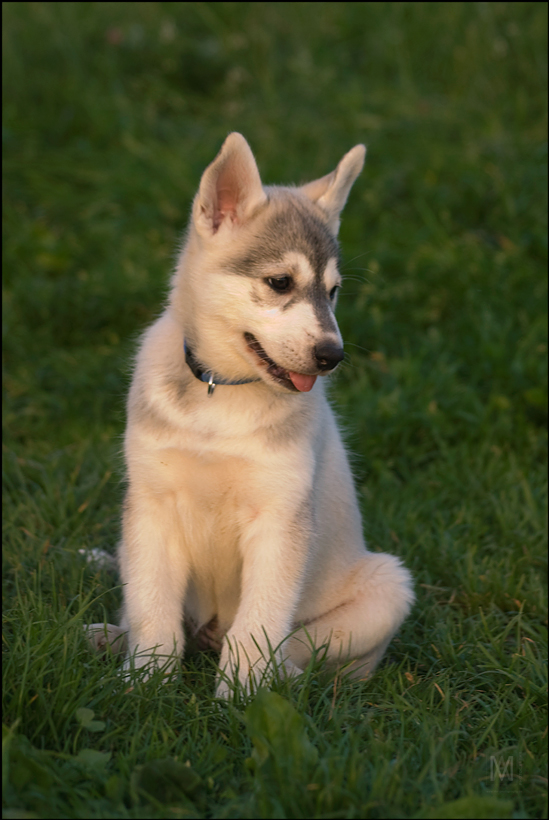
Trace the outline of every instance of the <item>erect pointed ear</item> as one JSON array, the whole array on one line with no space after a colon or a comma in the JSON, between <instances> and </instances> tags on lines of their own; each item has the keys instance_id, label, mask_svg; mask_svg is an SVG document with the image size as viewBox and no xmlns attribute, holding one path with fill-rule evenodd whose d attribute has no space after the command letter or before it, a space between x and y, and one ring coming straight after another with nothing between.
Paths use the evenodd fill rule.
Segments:
<instances>
[{"instance_id":1,"label":"erect pointed ear","mask_svg":"<svg viewBox=\"0 0 549 820\"><path fill-rule=\"evenodd\" d=\"M364 164L366 149L364 145L360 144L354 147L342 158L337 167L333 172L299 188L309 199L317 204L325 213L328 219L328 226L336 236L339 229L339 216L345 204L352 185L362 169Z\"/></svg>"},{"instance_id":2,"label":"erect pointed ear","mask_svg":"<svg viewBox=\"0 0 549 820\"><path fill-rule=\"evenodd\" d=\"M213 236L222 227L231 227L243 224L266 199L256 163L252 152L245 138L237 132L232 132L226 139L219 154L203 173L198 193L193 204L193 220L199 233L204 236Z\"/></svg>"}]
</instances>

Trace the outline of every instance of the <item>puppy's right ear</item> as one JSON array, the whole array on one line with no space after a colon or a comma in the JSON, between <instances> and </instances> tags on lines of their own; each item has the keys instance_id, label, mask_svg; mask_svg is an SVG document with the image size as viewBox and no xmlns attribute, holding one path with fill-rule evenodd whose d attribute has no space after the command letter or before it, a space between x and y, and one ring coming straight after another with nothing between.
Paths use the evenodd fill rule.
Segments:
<instances>
[{"instance_id":1,"label":"puppy's right ear","mask_svg":"<svg viewBox=\"0 0 549 820\"><path fill-rule=\"evenodd\" d=\"M245 138L239 133L233 132L226 139L219 154L203 173L198 193L193 204L193 220L199 234L205 237L210 237L222 230L232 230L243 224L266 200L259 173L253 154Z\"/></svg>"}]
</instances>

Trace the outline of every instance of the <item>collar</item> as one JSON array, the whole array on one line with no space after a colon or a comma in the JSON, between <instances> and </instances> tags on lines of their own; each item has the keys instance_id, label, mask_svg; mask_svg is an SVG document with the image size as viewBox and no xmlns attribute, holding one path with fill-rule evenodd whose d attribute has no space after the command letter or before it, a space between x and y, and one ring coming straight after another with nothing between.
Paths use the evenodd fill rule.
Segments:
<instances>
[{"instance_id":1,"label":"collar","mask_svg":"<svg viewBox=\"0 0 549 820\"><path fill-rule=\"evenodd\" d=\"M184 341L185 360L193 374L198 380L208 384L208 396L212 395L217 384L224 385L237 385L250 383L260 381L260 379L227 380L217 376L211 371L206 371L200 364L187 342Z\"/></svg>"}]
</instances>

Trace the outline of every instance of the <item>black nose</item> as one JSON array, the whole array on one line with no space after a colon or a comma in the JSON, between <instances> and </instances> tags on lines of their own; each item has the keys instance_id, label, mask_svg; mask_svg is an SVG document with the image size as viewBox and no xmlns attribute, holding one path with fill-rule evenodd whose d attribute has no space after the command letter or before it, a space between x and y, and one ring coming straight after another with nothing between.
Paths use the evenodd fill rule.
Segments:
<instances>
[{"instance_id":1,"label":"black nose","mask_svg":"<svg viewBox=\"0 0 549 820\"><path fill-rule=\"evenodd\" d=\"M344 359L344 348L331 342L324 342L314 346L314 356L317 364L321 371L325 371L332 370L335 366Z\"/></svg>"}]
</instances>

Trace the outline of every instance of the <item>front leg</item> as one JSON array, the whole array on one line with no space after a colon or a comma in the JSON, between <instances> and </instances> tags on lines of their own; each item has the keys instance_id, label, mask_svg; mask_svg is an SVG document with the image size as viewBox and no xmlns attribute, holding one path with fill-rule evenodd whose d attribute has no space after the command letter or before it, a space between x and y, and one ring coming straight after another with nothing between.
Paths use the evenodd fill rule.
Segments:
<instances>
[{"instance_id":1,"label":"front leg","mask_svg":"<svg viewBox=\"0 0 549 820\"><path fill-rule=\"evenodd\" d=\"M124 584L124 603L121 627L128 632L128 651L124 669L139 668L153 660L161 665L174 663L176 657L183 653L184 637L182 621L183 600L188 574L188 562L184 547L181 529L181 520L174 496L168 493L156 495L144 489L137 491L133 488L126 498L123 522L123 539L119 549L119 557L122 580Z\"/></svg>"},{"instance_id":2,"label":"front leg","mask_svg":"<svg viewBox=\"0 0 549 820\"><path fill-rule=\"evenodd\" d=\"M279 647L291 630L301 590L310 537L310 521L303 507L288 516L288 510L279 509L259 514L244 530L240 541L243 560L241 601L236 617L223 642L220 665L223 674L218 682L217 693L219 697L228 697L231 688L229 683L237 679L247 691L261 683L273 653L276 661L280 663L291 673L298 670L284 655L284 646Z\"/></svg>"}]
</instances>

